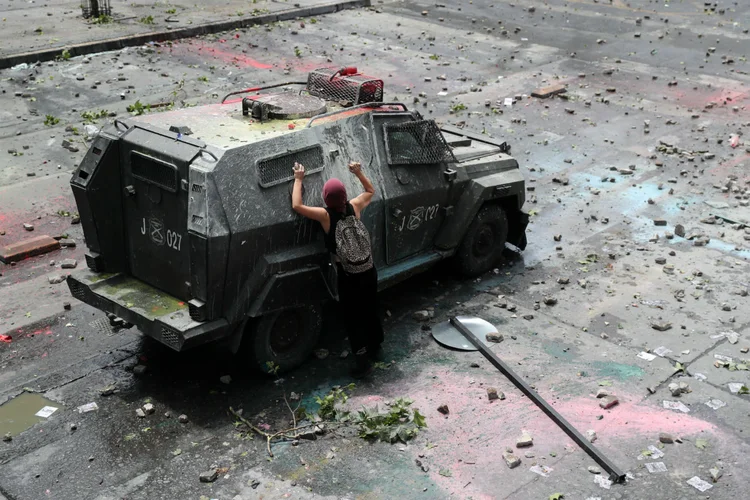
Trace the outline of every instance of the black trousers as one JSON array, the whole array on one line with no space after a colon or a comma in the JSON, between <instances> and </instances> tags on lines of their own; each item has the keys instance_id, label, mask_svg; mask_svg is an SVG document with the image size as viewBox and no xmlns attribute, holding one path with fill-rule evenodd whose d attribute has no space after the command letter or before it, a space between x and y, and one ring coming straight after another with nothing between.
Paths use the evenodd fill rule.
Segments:
<instances>
[{"instance_id":1,"label":"black trousers","mask_svg":"<svg viewBox=\"0 0 750 500\"><path fill-rule=\"evenodd\" d=\"M376 350L384 340L384 335L378 311L377 288L377 272L374 267L367 271L355 274L347 274L339 264L338 269L338 285L340 313L343 317L353 354L363 354Z\"/></svg>"}]
</instances>

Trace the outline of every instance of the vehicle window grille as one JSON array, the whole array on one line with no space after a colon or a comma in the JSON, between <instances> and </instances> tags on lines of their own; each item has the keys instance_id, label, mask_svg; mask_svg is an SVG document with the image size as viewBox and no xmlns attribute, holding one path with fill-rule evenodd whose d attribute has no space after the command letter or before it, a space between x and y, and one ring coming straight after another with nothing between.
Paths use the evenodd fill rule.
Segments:
<instances>
[{"instance_id":1,"label":"vehicle window grille","mask_svg":"<svg viewBox=\"0 0 750 500\"><path fill-rule=\"evenodd\" d=\"M167 163L145 155L134 150L131 154L131 172L133 177L154 185L158 186L168 191L173 192L177 191L178 182L177 169L175 165Z\"/></svg>"},{"instance_id":2,"label":"vehicle window grille","mask_svg":"<svg viewBox=\"0 0 750 500\"><path fill-rule=\"evenodd\" d=\"M453 163L457 162L450 148L434 120L422 120L402 123L384 125L384 132L386 149L389 165L433 164L438 163Z\"/></svg>"},{"instance_id":3,"label":"vehicle window grille","mask_svg":"<svg viewBox=\"0 0 750 500\"><path fill-rule=\"evenodd\" d=\"M71 280L69 283L69 288L73 297L77 299L82 301L85 297L86 293L86 289L84 285L76 281Z\"/></svg>"},{"instance_id":4,"label":"vehicle window grille","mask_svg":"<svg viewBox=\"0 0 750 500\"><path fill-rule=\"evenodd\" d=\"M295 161L304 165L306 174L314 173L323 170L324 166L324 161L322 147L318 145L311 147L291 152L278 156L258 161L258 169L261 187L270 187L293 179L293 168Z\"/></svg>"},{"instance_id":5,"label":"vehicle window grille","mask_svg":"<svg viewBox=\"0 0 750 500\"><path fill-rule=\"evenodd\" d=\"M161 332L162 342L172 347L179 348L180 344L180 339L178 334L169 329L162 327Z\"/></svg>"},{"instance_id":6,"label":"vehicle window grille","mask_svg":"<svg viewBox=\"0 0 750 500\"><path fill-rule=\"evenodd\" d=\"M308 77L307 90L311 95L331 101L336 101L348 105L355 105L383 101L383 81L362 75L335 76L337 70L330 68L321 68L311 72Z\"/></svg>"}]
</instances>

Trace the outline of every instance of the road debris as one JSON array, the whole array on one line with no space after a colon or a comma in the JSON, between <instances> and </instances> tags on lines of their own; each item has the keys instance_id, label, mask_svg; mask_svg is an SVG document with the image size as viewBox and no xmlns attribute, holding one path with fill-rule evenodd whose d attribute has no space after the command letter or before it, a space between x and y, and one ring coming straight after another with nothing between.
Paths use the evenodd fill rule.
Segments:
<instances>
[{"instance_id":1,"label":"road debris","mask_svg":"<svg viewBox=\"0 0 750 500\"><path fill-rule=\"evenodd\" d=\"M695 476L690 479L686 483L692 486L701 492L705 492L713 487L713 485L703 480L697 476Z\"/></svg>"},{"instance_id":2,"label":"road debris","mask_svg":"<svg viewBox=\"0 0 750 500\"><path fill-rule=\"evenodd\" d=\"M76 410L80 413L86 413L98 410L99 408L96 402L92 402L84 405L79 406Z\"/></svg>"}]
</instances>

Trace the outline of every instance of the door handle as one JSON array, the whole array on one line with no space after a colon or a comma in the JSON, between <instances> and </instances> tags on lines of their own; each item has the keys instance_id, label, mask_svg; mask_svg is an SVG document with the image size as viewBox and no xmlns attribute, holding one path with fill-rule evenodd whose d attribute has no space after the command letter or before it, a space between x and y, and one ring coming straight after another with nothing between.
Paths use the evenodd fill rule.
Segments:
<instances>
[{"instance_id":1,"label":"door handle","mask_svg":"<svg viewBox=\"0 0 750 500\"><path fill-rule=\"evenodd\" d=\"M136 192L134 187L133 185L129 185L125 187L125 194L129 196L134 196Z\"/></svg>"}]
</instances>

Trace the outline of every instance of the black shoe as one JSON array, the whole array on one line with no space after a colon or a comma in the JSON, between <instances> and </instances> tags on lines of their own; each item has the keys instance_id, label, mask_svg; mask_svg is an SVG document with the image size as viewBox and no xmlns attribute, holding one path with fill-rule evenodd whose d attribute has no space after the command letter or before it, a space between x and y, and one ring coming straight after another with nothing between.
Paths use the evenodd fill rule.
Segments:
<instances>
[{"instance_id":1,"label":"black shoe","mask_svg":"<svg viewBox=\"0 0 750 500\"><path fill-rule=\"evenodd\" d=\"M355 365L350 372L351 376L356 379L360 379L364 378L370 374L373 370L373 366L371 362L366 355L355 355Z\"/></svg>"},{"instance_id":2,"label":"black shoe","mask_svg":"<svg viewBox=\"0 0 750 500\"><path fill-rule=\"evenodd\" d=\"M383 361L385 354L381 344L374 347L369 347L367 353L368 357L373 361Z\"/></svg>"}]
</instances>

